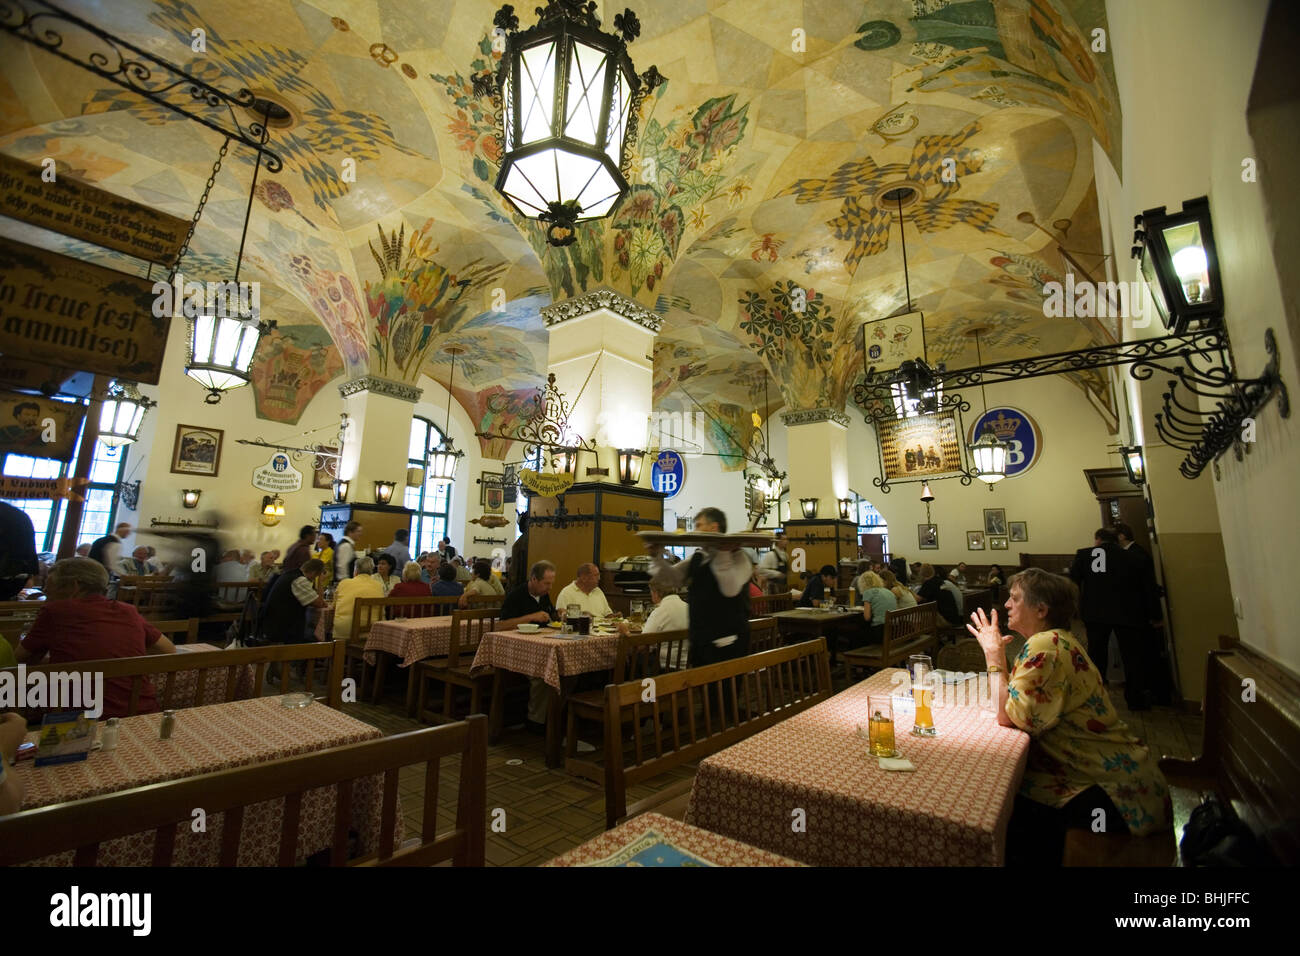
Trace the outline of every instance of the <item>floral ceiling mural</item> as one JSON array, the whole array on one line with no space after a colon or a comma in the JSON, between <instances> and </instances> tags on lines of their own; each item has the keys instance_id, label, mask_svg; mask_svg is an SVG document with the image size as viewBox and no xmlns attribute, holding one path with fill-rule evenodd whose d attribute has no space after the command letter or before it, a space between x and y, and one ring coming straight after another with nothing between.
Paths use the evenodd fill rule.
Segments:
<instances>
[{"instance_id":1,"label":"floral ceiling mural","mask_svg":"<svg viewBox=\"0 0 1300 956\"><path fill-rule=\"evenodd\" d=\"M666 79L643 104L628 196L609 218L580 228L577 243L559 250L546 244L540 225L515 217L492 187L501 157L489 98L475 94L472 77L497 63L489 32L497 2L446 0L434 15L381 0L314 5L288 0L67 0L70 10L232 92L246 86L283 104L291 117L270 136L285 169L257 180L241 275L260 281L283 315L277 375L299 370L449 381L448 343L467 349L456 365L456 398L475 422L509 421L546 373L547 337L539 310L553 300L607 285L657 311L664 321L655 349L655 401L660 408L757 410L766 418L781 408L844 407L861 362L860 325L912 308L925 312L928 340L952 362L974 362L965 328L988 326L986 360L1076 348L1114 334L1102 324L1043 317L1042 284L1082 268L1103 277L1091 144L1095 141L1118 163L1122 147L1112 59L1097 37L1108 29L1104 0L874 0L869 4L667 2L640 9L642 32L630 50L640 71L654 64ZM222 138L5 35L4 76L21 95L0 98L0 151L32 162L51 156L68 174L177 216L191 216L211 172ZM239 244L253 168L249 152L235 144L223 162L192 243L186 271L229 271ZM900 220L882 195L903 182L919 192ZM1104 405L1105 383L1078 381ZM805 31L805 50L791 49L791 26ZM906 238L910 282L903 281L900 235ZM206 50L190 47L196 27L206 30ZM332 356L317 370L319 348Z\"/></svg>"},{"instance_id":2,"label":"floral ceiling mural","mask_svg":"<svg viewBox=\"0 0 1300 956\"><path fill-rule=\"evenodd\" d=\"M286 326L280 325L259 340L251 377L257 417L290 424L296 424L310 401L322 388L343 371L343 364L325 329L316 324Z\"/></svg>"}]
</instances>

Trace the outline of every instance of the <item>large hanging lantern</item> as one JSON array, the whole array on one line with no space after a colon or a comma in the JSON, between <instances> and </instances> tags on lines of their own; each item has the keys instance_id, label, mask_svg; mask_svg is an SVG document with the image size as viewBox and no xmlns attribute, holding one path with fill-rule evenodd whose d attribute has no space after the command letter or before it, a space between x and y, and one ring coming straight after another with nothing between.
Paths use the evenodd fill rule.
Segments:
<instances>
[{"instance_id":1,"label":"large hanging lantern","mask_svg":"<svg viewBox=\"0 0 1300 956\"><path fill-rule=\"evenodd\" d=\"M454 383L455 359L457 355L465 353L463 347L453 345L445 347L444 352L451 356L451 370L449 380L447 410L441 446L427 450L428 478L439 484L450 484L454 482L458 464L465 453L455 448L453 440L450 435L450 408Z\"/></svg>"},{"instance_id":2,"label":"large hanging lantern","mask_svg":"<svg viewBox=\"0 0 1300 956\"><path fill-rule=\"evenodd\" d=\"M268 326L260 322L255 314L245 318L220 314L225 310L209 307L190 320L189 354L185 372L210 391L205 401L210 404L220 402L223 392L248 384L250 379L250 369L258 341Z\"/></svg>"},{"instance_id":3,"label":"large hanging lantern","mask_svg":"<svg viewBox=\"0 0 1300 956\"><path fill-rule=\"evenodd\" d=\"M106 396L102 402L98 438L106 447L115 448L137 440L144 413L149 408L154 407L157 403L142 396L135 384L114 382L109 385Z\"/></svg>"},{"instance_id":4,"label":"large hanging lantern","mask_svg":"<svg viewBox=\"0 0 1300 956\"><path fill-rule=\"evenodd\" d=\"M642 77L637 77L625 46L640 34L640 22L630 9L613 19L619 35L603 33L595 13L597 3L577 0L551 0L539 13L538 25L519 33L513 6L503 6L494 17L498 36L504 35L505 47L496 80L501 100L503 157L495 186L520 215L547 223L550 244L562 246L576 241L576 223L607 216L629 189L624 172L635 136L637 101L662 79L653 67Z\"/></svg>"},{"instance_id":5,"label":"large hanging lantern","mask_svg":"<svg viewBox=\"0 0 1300 956\"><path fill-rule=\"evenodd\" d=\"M986 421L981 436L969 447L974 462L976 475L980 480L991 485L1006 477L1007 453L1010 446L998 438L991 423Z\"/></svg>"}]
</instances>

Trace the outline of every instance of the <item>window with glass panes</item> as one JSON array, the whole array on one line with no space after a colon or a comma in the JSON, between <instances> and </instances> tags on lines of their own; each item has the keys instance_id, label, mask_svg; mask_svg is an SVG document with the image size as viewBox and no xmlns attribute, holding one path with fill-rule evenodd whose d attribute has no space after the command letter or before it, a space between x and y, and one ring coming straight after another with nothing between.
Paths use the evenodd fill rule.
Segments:
<instances>
[{"instance_id":1,"label":"window with glass panes","mask_svg":"<svg viewBox=\"0 0 1300 956\"><path fill-rule=\"evenodd\" d=\"M406 487L404 505L416 513L411 517L409 548L413 556L436 549L439 541L446 536L449 520L451 485L427 478L420 487ZM428 448L440 446L444 435L430 420L418 416L413 419L408 454L409 467L426 468Z\"/></svg>"},{"instance_id":2,"label":"window with glass panes","mask_svg":"<svg viewBox=\"0 0 1300 956\"><path fill-rule=\"evenodd\" d=\"M77 536L77 545L89 543L109 533L115 522L115 488L121 482L130 445L110 449L96 440L90 477L92 482L84 491L85 503ZM64 500L5 499L11 504L27 513L34 524L36 552L57 552L62 535L65 514L68 502ZM80 447L80 435L69 463L11 453L4 456L3 475L42 479L68 477L73 474Z\"/></svg>"},{"instance_id":3,"label":"window with glass panes","mask_svg":"<svg viewBox=\"0 0 1300 956\"><path fill-rule=\"evenodd\" d=\"M890 553L888 531L886 522L882 515L868 501L857 496L856 493L852 493L856 499L858 532L859 536L863 534L878 534L883 535L883 549L886 554Z\"/></svg>"}]
</instances>

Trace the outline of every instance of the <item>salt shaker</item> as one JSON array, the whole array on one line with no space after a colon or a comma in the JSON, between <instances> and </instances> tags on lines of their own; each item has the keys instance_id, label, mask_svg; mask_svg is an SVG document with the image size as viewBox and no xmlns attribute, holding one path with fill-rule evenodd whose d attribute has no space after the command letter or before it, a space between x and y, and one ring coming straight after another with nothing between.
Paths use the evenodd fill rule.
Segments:
<instances>
[{"instance_id":1,"label":"salt shaker","mask_svg":"<svg viewBox=\"0 0 1300 956\"><path fill-rule=\"evenodd\" d=\"M117 748L120 721L118 717L108 718L105 723L101 737L101 748L102 752L108 752L113 751Z\"/></svg>"},{"instance_id":2,"label":"salt shaker","mask_svg":"<svg viewBox=\"0 0 1300 956\"><path fill-rule=\"evenodd\" d=\"M163 714L160 727L160 739L166 740L171 738L175 723L175 710L165 710Z\"/></svg>"}]
</instances>

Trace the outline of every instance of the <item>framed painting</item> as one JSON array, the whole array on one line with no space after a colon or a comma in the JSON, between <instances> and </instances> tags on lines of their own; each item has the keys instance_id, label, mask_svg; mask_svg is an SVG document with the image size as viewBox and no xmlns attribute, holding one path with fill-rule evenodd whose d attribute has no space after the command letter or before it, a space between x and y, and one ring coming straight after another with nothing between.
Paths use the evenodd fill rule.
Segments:
<instances>
[{"instance_id":1,"label":"framed painting","mask_svg":"<svg viewBox=\"0 0 1300 956\"><path fill-rule=\"evenodd\" d=\"M314 455L313 460L313 480L312 487L319 489L332 489L332 483L336 475L338 459L324 455ZM335 455L339 452L336 446L316 446L317 451Z\"/></svg>"},{"instance_id":2,"label":"framed painting","mask_svg":"<svg viewBox=\"0 0 1300 956\"><path fill-rule=\"evenodd\" d=\"M479 484L480 490L480 506L488 507L493 497L489 495L489 490L494 488L504 490L504 479L504 474L485 471L480 474ZM504 502L504 491L502 498Z\"/></svg>"},{"instance_id":3,"label":"framed painting","mask_svg":"<svg viewBox=\"0 0 1300 956\"><path fill-rule=\"evenodd\" d=\"M991 535L987 537L988 545L990 550L1009 550L1009 545L1007 537L1002 535Z\"/></svg>"},{"instance_id":4,"label":"framed painting","mask_svg":"<svg viewBox=\"0 0 1300 956\"><path fill-rule=\"evenodd\" d=\"M925 550L935 550L939 548L937 525L931 524L918 524L918 548Z\"/></svg>"},{"instance_id":5,"label":"framed painting","mask_svg":"<svg viewBox=\"0 0 1300 956\"><path fill-rule=\"evenodd\" d=\"M883 473L888 480L924 479L963 470L959 429L953 412L946 411L938 414L916 416L904 419L889 419L879 422L876 427L881 454Z\"/></svg>"},{"instance_id":6,"label":"framed painting","mask_svg":"<svg viewBox=\"0 0 1300 956\"><path fill-rule=\"evenodd\" d=\"M1012 542L1026 542L1028 539L1027 526L1027 522L1021 521L1012 521L1008 523L1009 533L1009 540Z\"/></svg>"},{"instance_id":7,"label":"framed painting","mask_svg":"<svg viewBox=\"0 0 1300 956\"><path fill-rule=\"evenodd\" d=\"M967 531L967 546L968 550L976 551L985 549L985 534L981 531Z\"/></svg>"},{"instance_id":8,"label":"framed painting","mask_svg":"<svg viewBox=\"0 0 1300 956\"><path fill-rule=\"evenodd\" d=\"M175 473L218 477L224 430L178 424L174 444L171 472Z\"/></svg>"},{"instance_id":9,"label":"framed painting","mask_svg":"<svg viewBox=\"0 0 1300 956\"><path fill-rule=\"evenodd\" d=\"M1007 536L1007 523L1004 508L997 509L983 509L985 535L990 536L997 535Z\"/></svg>"}]
</instances>

